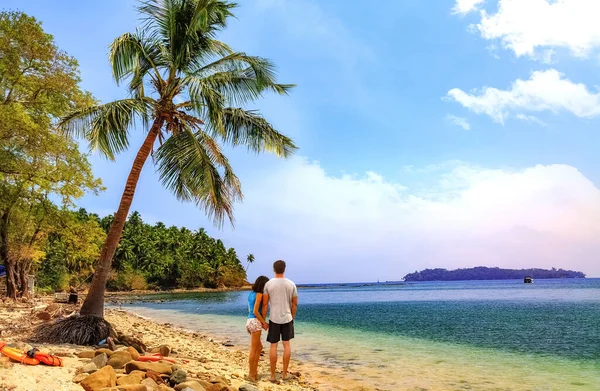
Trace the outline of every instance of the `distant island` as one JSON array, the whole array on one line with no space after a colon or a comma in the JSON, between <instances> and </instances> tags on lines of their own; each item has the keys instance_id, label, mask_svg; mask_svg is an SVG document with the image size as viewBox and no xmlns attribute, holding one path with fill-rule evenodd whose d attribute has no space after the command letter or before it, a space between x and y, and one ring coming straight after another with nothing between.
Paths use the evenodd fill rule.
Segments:
<instances>
[{"instance_id":1,"label":"distant island","mask_svg":"<svg viewBox=\"0 0 600 391\"><path fill-rule=\"evenodd\" d=\"M554 268L550 269L503 269L495 267L483 267L479 267L450 270L441 268L431 269L426 269L419 272L409 273L404 277L404 281L448 281L471 280L494 280L523 279L526 275L539 279L568 278L585 278L585 274L581 272Z\"/></svg>"}]
</instances>

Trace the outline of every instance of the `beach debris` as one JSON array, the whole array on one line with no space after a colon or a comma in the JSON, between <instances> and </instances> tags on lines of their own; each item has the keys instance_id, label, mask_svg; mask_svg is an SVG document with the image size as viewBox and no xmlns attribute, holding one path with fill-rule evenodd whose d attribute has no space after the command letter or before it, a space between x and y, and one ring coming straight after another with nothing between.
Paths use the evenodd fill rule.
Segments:
<instances>
[{"instance_id":1,"label":"beach debris","mask_svg":"<svg viewBox=\"0 0 600 391\"><path fill-rule=\"evenodd\" d=\"M130 353L126 351L116 351L118 352L114 352L108 360L107 365L111 366L115 369L120 369L124 367L128 362L132 361L132 357Z\"/></svg>"},{"instance_id":2,"label":"beach debris","mask_svg":"<svg viewBox=\"0 0 600 391\"><path fill-rule=\"evenodd\" d=\"M116 374L113 368L107 365L101 369L94 373L88 376L79 383L86 391L97 391L103 388L116 387Z\"/></svg>"},{"instance_id":3,"label":"beach debris","mask_svg":"<svg viewBox=\"0 0 600 391\"><path fill-rule=\"evenodd\" d=\"M131 346L137 350L140 354L143 354L147 349L145 344L139 339L135 337L129 336L124 335L120 333L117 333L117 338L119 342L127 346Z\"/></svg>"},{"instance_id":4,"label":"beach debris","mask_svg":"<svg viewBox=\"0 0 600 391\"><path fill-rule=\"evenodd\" d=\"M40 320L47 321L51 319L52 317L50 313L45 311L40 312L36 313L36 317Z\"/></svg>"},{"instance_id":5,"label":"beach debris","mask_svg":"<svg viewBox=\"0 0 600 391\"><path fill-rule=\"evenodd\" d=\"M260 391L258 388L253 385L248 383L243 385L238 388L239 391Z\"/></svg>"},{"instance_id":6,"label":"beach debris","mask_svg":"<svg viewBox=\"0 0 600 391\"><path fill-rule=\"evenodd\" d=\"M231 347L235 346L233 342L229 340L226 341L221 344L226 347Z\"/></svg>"},{"instance_id":7,"label":"beach debris","mask_svg":"<svg viewBox=\"0 0 600 391\"><path fill-rule=\"evenodd\" d=\"M182 383L186 381L187 379L187 373L185 370L181 369L175 369L169 378L171 385L174 385Z\"/></svg>"},{"instance_id":8,"label":"beach debris","mask_svg":"<svg viewBox=\"0 0 600 391\"><path fill-rule=\"evenodd\" d=\"M100 353L102 354L95 355L91 360L91 362L95 364L97 368L102 368L107 365L108 359L108 355L105 353Z\"/></svg>"}]
</instances>

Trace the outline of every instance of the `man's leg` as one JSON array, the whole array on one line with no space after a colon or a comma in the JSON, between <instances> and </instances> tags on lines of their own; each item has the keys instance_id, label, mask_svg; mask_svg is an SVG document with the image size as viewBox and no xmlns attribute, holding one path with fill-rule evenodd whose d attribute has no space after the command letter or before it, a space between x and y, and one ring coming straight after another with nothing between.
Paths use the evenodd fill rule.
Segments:
<instances>
[{"instance_id":1,"label":"man's leg","mask_svg":"<svg viewBox=\"0 0 600 391\"><path fill-rule=\"evenodd\" d=\"M276 375L277 355L278 343L271 343L270 352L270 363L271 375L270 380L276 380Z\"/></svg>"},{"instance_id":2,"label":"man's leg","mask_svg":"<svg viewBox=\"0 0 600 391\"><path fill-rule=\"evenodd\" d=\"M291 356L291 346L290 341L283 341L283 346L284 350L283 357L283 365L282 378L285 380L287 377L288 372L288 368Z\"/></svg>"},{"instance_id":3,"label":"man's leg","mask_svg":"<svg viewBox=\"0 0 600 391\"><path fill-rule=\"evenodd\" d=\"M280 339L281 328L279 324L274 323L270 321L268 330L267 341L271 343L270 352L270 366L271 372L270 381L276 381L276 375L277 355L278 343Z\"/></svg>"}]
</instances>

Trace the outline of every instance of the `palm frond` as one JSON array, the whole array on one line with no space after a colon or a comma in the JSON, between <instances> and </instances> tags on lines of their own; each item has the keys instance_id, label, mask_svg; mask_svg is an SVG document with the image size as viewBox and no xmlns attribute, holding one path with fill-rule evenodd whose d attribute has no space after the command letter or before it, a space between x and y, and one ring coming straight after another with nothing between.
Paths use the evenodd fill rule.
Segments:
<instances>
[{"instance_id":1,"label":"palm frond","mask_svg":"<svg viewBox=\"0 0 600 391\"><path fill-rule=\"evenodd\" d=\"M179 200L194 202L205 210L209 218L213 220L217 226L222 226L226 216L233 225L233 204L242 198L239 179L235 175L225 156L221 152L217 144L201 130L194 132L190 124L183 122L181 130L169 138L156 152L157 169L162 184L173 192Z\"/></svg>"},{"instance_id":2,"label":"palm frond","mask_svg":"<svg viewBox=\"0 0 600 391\"><path fill-rule=\"evenodd\" d=\"M221 123L216 128L211 121L211 128L214 137L220 137L226 142L234 146L239 146L244 145L250 150L258 153L266 151L273 153L278 156L286 158L291 156L298 149L290 138L280 133L261 115L256 111L246 110L239 108L225 108L221 114Z\"/></svg>"},{"instance_id":3,"label":"palm frond","mask_svg":"<svg viewBox=\"0 0 600 391\"><path fill-rule=\"evenodd\" d=\"M213 42L217 32L225 26L227 18L232 16L231 9L235 7L234 3L217 0L148 0L143 2L139 9L145 17L146 29L155 31L169 51L172 62L170 77L175 77L175 73L185 71L191 63L223 51L224 47Z\"/></svg>"},{"instance_id":4,"label":"palm frond","mask_svg":"<svg viewBox=\"0 0 600 391\"><path fill-rule=\"evenodd\" d=\"M244 70L250 68L254 72L256 79L267 86L272 85L276 85L276 67L270 60L256 56L250 56L242 52L235 52L223 56L207 64L202 64L193 69L190 69L190 74L199 77L205 77L213 73L234 70ZM294 85L287 85L286 86L291 87Z\"/></svg>"},{"instance_id":5,"label":"palm frond","mask_svg":"<svg viewBox=\"0 0 600 391\"><path fill-rule=\"evenodd\" d=\"M123 99L100 105L92 106L75 111L62 118L58 125L66 133L73 136L86 139L90 144L91 149L98 150L108 158L114 160L115 155L128 148L128 132L136 118L147 124L153 105L153 101L149 99Z\"/></svg>"},{"instance_id":6,"label":"palm frond","mask_svg":"<svg viewBox=\"0 0 600 391\"><path fill-rule=\"evenodd\" d=\"M159 68L168 66L168 59L164 55L165 51L160 42L150 36L146 36L142 30L138 30L134 33L126 33L114 40L110 47L109 60L113 69L113 76L118 85L125 78L131 77L129 88L130 92L134 93L138 96L143 96L143 85L145 76L149 75L159 86L164 83Z\"/></svg>"}]
</instances>

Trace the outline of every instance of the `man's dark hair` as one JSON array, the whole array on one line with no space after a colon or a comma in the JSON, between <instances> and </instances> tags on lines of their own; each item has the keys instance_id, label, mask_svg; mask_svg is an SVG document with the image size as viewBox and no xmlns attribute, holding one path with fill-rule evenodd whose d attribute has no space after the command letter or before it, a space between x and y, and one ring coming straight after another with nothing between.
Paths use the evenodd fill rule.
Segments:
<instances>
[{"instance_id":1,"label":"man's dark hair","mask_svg":"<svg viewBox=\"0 0 600 391\"><path fill-rule=\"evenodd\" d=\"M274 272L277 274L282 274L284 273L286 268L286 264L285 261L281 260L277 260L273 265Z\"/></svg>"},{"instance_id":2,"label":"man's dark hair","mask_svg":"<svg viewBox=\"0 0 600 391\"><path fill-rule=\"evenodd\" d=\"M259 276L256 280L252 287L252 290L257 293L263 293L265 284L269 281L269 278L265 276Z\"/></svg>"}]
</instances>

